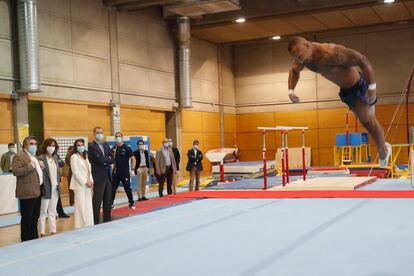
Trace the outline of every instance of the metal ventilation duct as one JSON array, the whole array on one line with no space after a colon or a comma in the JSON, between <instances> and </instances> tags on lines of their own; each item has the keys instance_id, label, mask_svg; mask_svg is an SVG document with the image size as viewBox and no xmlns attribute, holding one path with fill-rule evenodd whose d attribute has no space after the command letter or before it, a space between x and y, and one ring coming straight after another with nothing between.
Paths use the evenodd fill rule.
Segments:
<instances>
[{"instance_id":1,"label":"metal ventilation duct","mask_svg":"<svg viewBox=\"0 0 414 276\"><path fill-rule=\"evenodd\" d=\"M17 3L18 38L19 51L20 79L20 92L40 92L40 79L39 60L38 37L37 17L36 4L36 0L18 0Z\"/></svg>"},{"instance_id":2,"label":"metal ventilation duct","mask_svg":"<svg viewBox=\"0 0 414 276\"><path fill-rule=\"evenodd\" d=\"M190 58L190 37L191 39L190 30L190 19L187 17L177 17L178 53L178 59L179 65L178 72L180 95L180 103L182 108L188 108L192 107L191 88Z\"/></svg>"}]
</instances>

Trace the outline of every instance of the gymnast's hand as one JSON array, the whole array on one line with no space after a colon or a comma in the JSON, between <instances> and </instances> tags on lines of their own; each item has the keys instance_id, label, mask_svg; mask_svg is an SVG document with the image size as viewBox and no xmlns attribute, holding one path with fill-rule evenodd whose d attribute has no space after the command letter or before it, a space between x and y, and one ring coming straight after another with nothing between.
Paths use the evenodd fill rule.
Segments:
<instances>
[{"instance_id":1,"label":"gymnast's hand","mask_svg":"<svg viewBox=\"0 0 414 276\"><path fill-rule=\"evenodd\" d=\"M290 92L289 95L289 97L292 102L292 103L296 103L300 102L300 100L298 96L293 92Z\"/></svg>"}]
</instances>

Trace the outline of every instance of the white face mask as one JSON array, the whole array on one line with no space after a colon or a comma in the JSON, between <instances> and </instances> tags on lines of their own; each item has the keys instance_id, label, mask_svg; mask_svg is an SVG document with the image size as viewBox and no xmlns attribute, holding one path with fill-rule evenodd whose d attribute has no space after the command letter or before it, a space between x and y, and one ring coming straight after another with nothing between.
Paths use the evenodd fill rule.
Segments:
<instances>
[{"instance_id":1,"label":"white face mask","mask_svg":"<svg viewBox=\"0 0 414 276\"><path fill-rule=\"evenodd\" d=\"M11 153L15 153L15 148L9 148L9 152Z\"/></svg>"},{"instance_id":2,"label":"white face mask","mask_svg":"<svg viewBox=\"0 0 414 276\"><path fill-rule=\"evenodd\" d=\"M117 144L118 143L119 143L123 142L123 138L121 137L116 137Z\"/></svg>"},{"instance_id":3,"label":"white face mask","mask_svg":"<svg viewBox=\"0 0 414 276\"><path fill-rule=\"evenodd\" d=\"M198 150L199 146L199 144L198 146L197 144L193 146L195 150Z\"/></svg>"},{"instance_id":4,"label":"white face mask","mask_svg":"<svg viewBox=\"0 0 414 276\"><path fill-rule=\"evenodd\" d=\"M55 151L55 147L51 146L50 146L48 148L47 146L47 151L51 156Z\"/></svg>"},{"instance_id":5,"label":"white face mask","mask_svg":"<svg viewBox=\"0 0 414 276\"><path fill-rule=\"evenodd\" d=\"M169 144L167 143L169 142L165 143L162 145L166 148L167 148Z\"/></svg>"},{"instance_id":6,"label":"white face mask","mask_svg":"<svg viewBox=\"0 0 414 276\"><path fill-rule=\"evenodd\" d=\"M145 148L145 146L143 145L139 145L139 149L142 150L146 149Z\"/></svg>"},{"instance_id":7,"label":"white face mask","mask_svg":"<svg viewBox=\"0 0 414 276\"><path fill-rule=\"evenodd\" d=\"M167 142L169 143L169 147L171 147L172 149L173 145L173 142Z\"/></svg>"}]
</instances>

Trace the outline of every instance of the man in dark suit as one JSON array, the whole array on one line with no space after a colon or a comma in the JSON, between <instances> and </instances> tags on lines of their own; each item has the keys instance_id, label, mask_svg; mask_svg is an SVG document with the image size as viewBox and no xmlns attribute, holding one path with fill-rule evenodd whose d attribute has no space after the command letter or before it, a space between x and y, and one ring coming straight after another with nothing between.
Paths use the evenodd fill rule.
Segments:
<instances>
[{"instance_id":1,"label":"man in dark suit","mask_svg":"<svg viewBox=\"0 0 414 276\"><path fill-rule=\"evenodd\" d=\"M91 164L92 174L94 182L93 191L93 203L94 223L98 225L99 221L100 212L102 201L103 203L103 218L104 222L111 221L112 186L111 181L111 166L114 162L109 145L104 140L103 130L102 127L94 127L94 135L95 139L88 147L88 157Z\"/></svg>"},{"instance_id":2,"label":"man in dark suit","mask_svg":"<svg viewBox=\"0 0 414 276\"><path fill-rule=\"evenodd\" d=\"M193 191L194 184L194 180L196 182L195 186L195 190L197 191L199 190L200 178L200 173L203 169L202 162L203 158L203 154L202 153L199 149L199 142L200 141L196 140L193 143L193 148L189 150L187 154L188 158L188 161L186 169L190 174L189 191Z\"/></svg>"},{"instance_id":3,"label":"man in dark suit","mask_svg":"<svg viewBox=\"0 0 414 276\"><path fill-rule=\"evenodd\" d=\"M172 139L170 137L168 140L169 146L173 152L175 158L176 164L176 172L173 177L173 183L172 188L173 194L176 194L176 188L178 180L180 164L180 153L177 147L174 147L174 144Z\"/></svg>"}]
</instances>

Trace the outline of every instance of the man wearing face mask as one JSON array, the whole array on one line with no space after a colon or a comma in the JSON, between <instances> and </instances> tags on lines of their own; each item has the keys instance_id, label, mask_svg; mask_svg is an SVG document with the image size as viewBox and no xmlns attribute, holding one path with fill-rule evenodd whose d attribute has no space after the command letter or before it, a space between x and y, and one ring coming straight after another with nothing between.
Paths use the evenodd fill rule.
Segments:
<instances>
[{"instance_id":1,"label":"man wearing face mask","mask_svg":"<svg viewBox=\"0 0 414 276\"><path fill-rule=\"evenodd\" d=\"M8 152L4 153L1 157L1 166L0 166L3 173L7 173L12 172L11 168L12 160L15 155L15 146L13 143L9 143L8 146Z\"/></svg>"},{"instance_id":2,"label":"man wearing face mask","mask_svg":"<svg viewBox=\"0 0 414 276\"><path fill-rule=\"evenodd\" d=\"M176 164L173 152L169 147L168 139L164 138L162 142L163 143L162 147L156 154L156 171L159 178L159 196L162 197L163 195L164 183L167 179L167 192L169 195L172 194L172 188L173 176L176 172Z\"/></svg>"},{"instance_id":3,"label":"man wearing face mask","mask_svg":"<svg viewBox=\"0 0 414 276\"><path fill-rule=\"evenodd\" d=\"M134 175L134 170L130 169L130 159L132 164L131 168L135 168L135 158L132 152L131 148L123 143L123 134L120 132L115 133L115 137L117 144L112 148L113 156L115 160L115 165L113 170L112 179L112 206L113 206L119 184L121 182L127 195L130 209L135 209L133 197L131 188L130 183L130 176Z\"/></svg>"},{"instance_id":4,"label":"man wearing face mask","mask_svg":"<svg viewBox=\"0 0 414 276\"><path fill-rule=\"evenodd\" d=\"M94 181L93 192L93 203L94 223L99 225L100 209L103 202L103 221L106 222L111 221L112 186L111 179L111 166L114 162L109 145L104 140L103 130L102 127L94 127L94 134L95 140L89 144L88 149L89 151L88 158L91 164L93 180Z\"/></svg>"},{"instance_id":5,"label":"man wearing face mask","mask_svg":"<svg viewBox=\"0 0 414 276\"><path fill-rule=\"evenodd\" d=\"M41 197L41 186L43 183L43 173L44 163L40 161L36 158L37 144L37 139L33 136L27 136L23 142L23 150L17 153L13 159L12 164L12 171L16 178L16 196L19 200L21 219L21 242L38 238L38 230L37 226L40 213Z\"/></svg>"},{"instance_id":6,"label":"man wearing face mask","mask_svg":"<svg viewBox=\"0 0 414 276\"><path fill-rule=\"evenodd\" d=\"M148 152L145 148L145 144L143 140L139 140L137 143L138 147L138 150L134 151L134 155L136 160L135 173L137 177L137 189L138 201L147 200L145 196L146 189L146 185L148 174L150 164L149 160L149 156Z\"/></svg>"},{"instance_id":7,"label":"man wearing face mask","mask_svg":"<svg viewBox=\"0 0 414 276\"><path fill-rule=\"evenodd\" d=\"M169 146L172 151L173 152L176 163L176 166L177 170L173 177L173 184L172 188L173 194L176 194L176 188L178 180L178 176L180 167L180 153L177 147L174 147L174 144L172 139L170 137L168 140Z\"/></svg>"},{"instance_id":8,"label":"man wearing face mask","mask_svg":"<svg viewBox=\"0 0 414 276\"><path fill-rule=\"evenodd\" d=\"M200 178L200 173L203 169L202 162L203 158L203 154L202 153L199 149L199 142L200 141L196 140L193 143L193 148L189 150L187 154L188 158L188 161L186 169L190 174L189 191L193 191L194 183L195 181L195 190L197 191L199 190Z\"/></svg>"}]
</instances>

